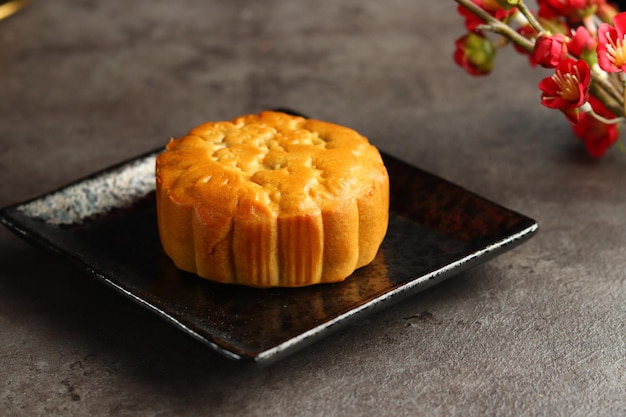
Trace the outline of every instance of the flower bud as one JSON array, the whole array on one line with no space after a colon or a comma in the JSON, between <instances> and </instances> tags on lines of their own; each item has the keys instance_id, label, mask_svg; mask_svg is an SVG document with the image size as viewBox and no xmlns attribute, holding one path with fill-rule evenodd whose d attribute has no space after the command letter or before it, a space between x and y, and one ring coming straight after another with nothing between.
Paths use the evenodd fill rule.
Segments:
<instances>
[{"instance_id":1,"label":"flower bud","mask_svg":"<svg viewBox=\"0 0 626 417\"><path fill-rule=\"evenodd\" d=\"M567 44L569 40L568 38L561 34L550 35L542 34L536 39L532 56L534 61L545 68L555 68L559 62L567 57Z\"/></svg>"},{"instance_id":2,"label":"flower bud","mask_svg":"<svg viewBox=\"0 0 626 417\"><path fill-rule=\"evenodd\" d=\"M456 40L456 49L454 55L455 62L466 70L470 74L475 76L486 75L492 71L494 63L494 59L496 54L496 48L492 41L479 33L472 32Z\"/></svg>"}]
</instances>

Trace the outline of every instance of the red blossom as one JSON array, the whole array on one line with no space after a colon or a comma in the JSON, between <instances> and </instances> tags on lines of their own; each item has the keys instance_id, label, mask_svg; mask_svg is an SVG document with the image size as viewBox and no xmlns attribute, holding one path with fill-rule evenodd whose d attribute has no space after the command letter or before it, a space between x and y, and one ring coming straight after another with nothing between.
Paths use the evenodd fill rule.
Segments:
<instances>
[{"instance_id":1,"label":"red blossom","mask_svg":"<svg viewBox=\"0 0 626 417\"><path fill-rule=\"evenodd\" d=\"M515 8L508 10L505 9L496 2L496 0L470 0L475 4L498 20L504 21L513 14L516 10ZM471 32L478 30L478 26L486 23L485 21L479 18L460 4L457 8L458 13L465 19L465 25L467 30Z\"/></svg>"},{"instance_id":2,"label":"red blossom","mask_svg":"<svg viewBox=\"0 0 626 417\"><path fill-rule=\"evenodd\" d=\"M566 58L568 53L567 44L569 40L568 38L561 34L549 35L545 34L541 34L535 41L534 49L532 55L532 60L545 68L555 68L560 61Z\"/></svg>"},{"instance_id":3,"label":"red blossom","mask_svg":"<svg viewBox=\"0 0 626 417\"><path fill-rule=\"evenodd\" d=\"M558 11L554 10L546 0L537 0L538 6L538 16L544 19L551 20L558 19L560 15Z\"/></svg>"},{"instance_id":4,"label":"red blossom","mask_svg":"<svg viewBox=\"0 0 626 417\"><path fill-rule=\"evenodd\" d=\"M593 15L599 7L603 7L607 0L538 0L539 9L538 14L542 17L548 19L554 19L558 17L563 17L569 22L580 22L585 18Z\"/></svg>"},{"instance_id":5,"label":"red blossom","mask_svg":"<svg viewBox=\"0 0 626 417\"><path fill-rule=\"evenodd\" d=\"M470 74L476 76L486 75L492 72L496 50L493 42L483 35L474 31L463 36L455 41L456 48L454 54L454 59L457 64L465 69Z\"/></svg>"},{"instance_id":6,"label":"red blossom","mask_svg":"<svg viewBox=\"0 0 626 417\"><path fill-rule=\"evenodd\" d=\"M590 115L582 112L579 117L579 122L573 125L573 132L583 141L589 155L598 158L602 157L606 152L618 139L619 135L618 126L615 124L607 124L600 121ZM604 106L601 101L590 95L589 102L595 113L608 119L615 118L615 115Z\"/></svg>"},{"instance_id":7,"label":"red blossom","mask_svg":"<svg viewBox=\"0 0 626 417\"><path fill-rule=\"evenodd\" d=\"M554 74L541 80L538 87L542 91L541 102L546 107L560 110L574 123L578 123L578 108L587 101L589 95L588 92L590 80L590 70L589 66L585 61L581 60L564 59L558 63Z\"/></svg>"},{"instance_id":8,"label":"red blossom","mask_svg":"<svg viewBox=\"0 0 626 417\"><path fill-rule=\"evenodd\" d=\"M626 70L626 45L624 42L624 37L626 33L626 12L615 15L613 19L613 26L606 23L600 25L598 31L598 41L597 50L598 64L604 71L611 72L622 72Z\"/></svg>"},{"instance_id":9,"label":"red blossom","mask_svg":"<svg viewBox=\"0 0 626 417\"><path fill-rule=\"evenodd\" d=\"M567 46L569 53L577 58L581 58L595 51L597 43L596 40L584 26L578 26L573 36Z\"/></svg>"}]
</instances>

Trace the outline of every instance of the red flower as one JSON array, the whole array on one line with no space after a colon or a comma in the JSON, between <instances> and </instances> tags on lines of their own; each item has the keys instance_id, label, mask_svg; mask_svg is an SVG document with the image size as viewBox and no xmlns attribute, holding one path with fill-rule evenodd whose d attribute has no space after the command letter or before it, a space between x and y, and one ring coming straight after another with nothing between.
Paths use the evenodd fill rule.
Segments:
<instances>
[{"instance_id":1,"label":"red flower","mask_svg":"<svg viewBox=\"0 0 626 417\"><path fill-rule=\"evenodd\" d=\"M568 38L561 34L550 35L542 34L536 39L532 56L533 61L546 68L555 68L559 62L567 57L568 50L567 47Z\"/></svg>"},{"instance_id":2,"label":"red flower","mask_svg":"<svg viewBox=\"0 0 626 417\"><path fill-rule=\"evenodd\" d=\"M578 123L578 108L588 100L588 91L590 80L590 70L589 66L585 61L581 60L564 59L558 63L554 75L547 77L540 81L539 88L542 92L541 99L541 103L546 107L560 110L574 123Z\"/></svg>"},{"instance_id":3,"label":"red flower","mask_svg":"<svg viewBox=\"0 0 626 417\"><path fill-rule=\"evenodd\" d=\"M496 52L493 42L480 33L472 32L456 40L456 48L454 54L454 59L457 64L465 69L470 74L476 76L487 75L492 71Z\"/></svg>"},{"instance_id":4,"label":"red flower","mask_svg":"<svg viewBox=\"0 0 626 417\"><path fill-rule=\"evenodd\" d=\"M537 0L538 6L538 13L537 11L538 16L544 19L552 20L560 17L559 13L550 6L547 0Z\"/></svg>"},{"instance_id":5,"label":"red flower","mask_svg":"<svg viewBox=\"0 0 626 417\"><path fill-rule=\"evenodd\" d=\"M621 72L626 70L626 45L624 42L624 37L626 33L626 12L615 15L613 19L614 26L604 23L599 26L598 33L598 43L597 50L598 64L604 71L611 72Z\"/></svg>"},{"instance_id":6,"label":"red flower","mask_svg":"<svg viewBox=\"0 0 626 417\"><path fill-rule=\"evenodd\" d=\"M579 26L576 30L570 42L567 44L568 52L577 58L581 58L587 56L591 53L595 51L597 43L596 39L594 38L584 26Z\"/></svg>"},{"instance_id":7,"label":"red flower","mask_svg":"<svg viewBox=\"0 0 626 417\"><path fill-rule=\"evenodd\" d=\"M538 15L547 19L553 19L557 17L563 17L570 22L579 22L585 18L594 14L598 8L606 3L606 0L538 0L539 10Z\"/></svg>"},{"instance_id":8,"label":"red flower","mask_svg":"<svg viewBox=\"0 0 626 417\"><path fill-rule=\"evenodd\" d=\"M496 0L470 0L475 4L496 18L497 20L504 21L513 14L516 10L515 8L507 10L498 4ZM457 8L459 14L464 17L467 30L471 32L478 30L478 26L487 23L476 16L460 4Z\"/></svg>"},{"instance_id":9,"label":"red flower","mask_svg":"<svg viewBox=\"0 0 626 417\"><path fill-rule=\"evenodd\" d=\"M589 155L597 158L602 157L611 146L618 140L619 134L618 128L616 124L606 124L585 113L581 113L578 123L573 125L573 132L583 141ZM609 119L615 118L615 115L604 106L601 101L590 95L589 103L594 111L599 115Z\"/></svg>"}]
</instances>

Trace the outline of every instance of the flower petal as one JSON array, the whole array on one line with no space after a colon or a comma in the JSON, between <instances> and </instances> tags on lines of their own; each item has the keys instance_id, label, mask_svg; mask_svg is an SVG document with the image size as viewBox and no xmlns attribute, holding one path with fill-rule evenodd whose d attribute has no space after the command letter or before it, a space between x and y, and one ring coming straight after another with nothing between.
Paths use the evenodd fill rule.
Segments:
<instances>
[{"instance_id":1,"label":"flower petal","mask_svg":"<svg viewBox=\"0 0 626 417\"><path fill-rule=\"evenodd\" d=\"M626 12L622 12L624 13L620 13L613 17L613 23L617 33L617 37L618 39L622 39L624 38L624 34L626 34Z\"/></svg>"}]
</instances>

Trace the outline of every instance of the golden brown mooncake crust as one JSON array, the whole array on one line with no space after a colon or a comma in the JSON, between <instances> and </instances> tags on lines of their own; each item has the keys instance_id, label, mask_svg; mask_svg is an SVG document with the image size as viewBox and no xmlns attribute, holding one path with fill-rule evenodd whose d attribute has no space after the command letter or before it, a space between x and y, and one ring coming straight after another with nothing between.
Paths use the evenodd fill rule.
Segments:
<instances>
[{"instance_id":1,"label":"golden brown mooncake crust","mask_svg":"<svg viewBox=\"0 0 626 417\"><path fill-rule=\"evenodd\" d=\"M356 269L370 263L374 258L387 231L389 202L389 178L379 152L366 138L349 128L326 122L268 111L255 115L241 116L231 121L209 122L196 127L187 135L170 141L165 151L157 157L156 168L158 225L163 249L179 268L213 281L260 287L293 287L342 281Z\"/></svg>"}]
</instances>

